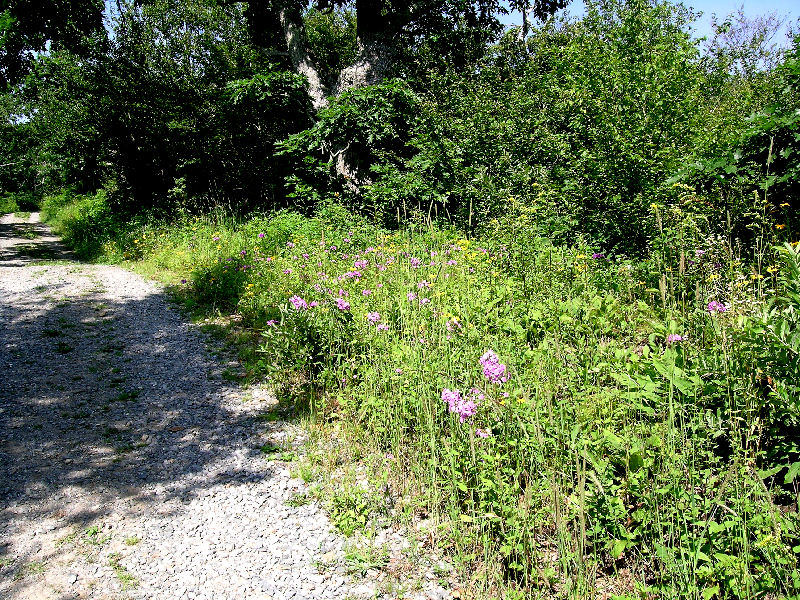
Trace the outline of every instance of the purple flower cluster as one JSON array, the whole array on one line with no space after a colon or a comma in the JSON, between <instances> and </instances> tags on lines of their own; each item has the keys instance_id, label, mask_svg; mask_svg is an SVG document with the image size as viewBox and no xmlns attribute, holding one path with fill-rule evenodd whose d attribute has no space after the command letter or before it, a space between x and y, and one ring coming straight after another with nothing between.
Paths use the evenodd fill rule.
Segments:
<instances>
[{"instance_id":1,"label":"purple flower cluster","mask_svg":"<svg viewBox=\"0 0 800 600\"><path fill-rule=\"evenodd\" d=\"M308 303L302 298L296 295L294 295L289 299L292 304L296 310L307 310L309 307Z\"/></svg>"},{"instance_id":2,"label":"purple flower cluster","mask_svg":"<svg viewBox=\"0 0 800 600\"><path fill-rule=\"evenodd\" d=\"M492 383L504 383L509 380L506 374L506 365L501 363L496 353L491 350L487 350L481 357L479 361L483 369L484 376Z\"/></svg>"},{"instance_id":3,"label":"purple flower cluster","mask_svg":"<svg viewBox=\"0 0 800 600\"><path fill-rule=\"evenodd\" d=\"M459 415L459 420L462 424L467 419L473 417L477 411L477 407L475 403L472 399L466 399L462 397L459 390L452 390L445 388L442 392L442 400L447 403L449 411Z\"/></svg>"},{"instance_id":4,"label":"purple flower cluster","mask_svg":"<svg viewBox=\"0 0 800 600\"><path fill-rule=\"evenodd\" d=\"M337 308L342 311L349 311L350 309L350 303L341 298L337 298L336 301Z\"/></svg>"},{"instance_id":5,"label":"purple flower cluster","mask_svg":"<svg viewBox=\"0 0 800 600\"><path fill-rule=\"evenodd\" d=\"M371 324L375 324L379 322L381 320L381 316L379 312L373 311L374 312L369 312L367 315L367 319Z\"/></svg>"},{"instance_id":6,"label":"purple flower cluster","mask_svg":"<svg viewBox=\"0 0 800 600\"><path fill-rule=\"evenodd\" d=\"M707 308L708 312L712 314L726 312L729 308L724 304L713 300L708 303Z\"/></svg>"},{"instance_id":7,"label":"purple flower cluster","mask_svg":"<svg viewBox=\"0 0 800 600\"><path fill-rule=\"evenodd\" d=\"M682 336L678 334L669 334L666 338L667 343L675 343L680 342L685 340L686 339Z\"/></svg>"}]
</instances>

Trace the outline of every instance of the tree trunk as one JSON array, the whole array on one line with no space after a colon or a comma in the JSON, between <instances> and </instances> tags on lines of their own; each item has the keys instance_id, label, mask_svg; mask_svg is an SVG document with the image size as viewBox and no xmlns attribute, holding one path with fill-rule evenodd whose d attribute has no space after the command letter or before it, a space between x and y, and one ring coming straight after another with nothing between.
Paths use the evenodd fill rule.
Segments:
<instances>
[{"instance_id":1,"label":"tree trunk","mask_svg":"<svg viewBox=\"0 0 800 600\"><path fill-rule=\"evenodd\" d=\"M308 93L316 110L328 106L327 91L317 70L310 58L307 48L305 32L300 13L296 8L283 5L279 11L279 18L285 37L290 60L297 72L305 76L308 81Z\"/></svg>"},{"instance_id":2,"label":"tree trunk","mask_svg":"<svg viewBox=\"0 0 800 600\"><path fill-rule=\"evenodd\" d=\"M357 24L357 37L358 53L355 62L342 70L337 79L335 90L337 96L348 89L376 84L385 79L392 64L391 40L393 33L393 25L387 11L383 0L357 0L356 4Z\"/></svg>"},{"instance_id":3,"label":"tree trunk","mask_svg":"<svg viewBox=\"0 0 800 600\"><path fill-rule=\"evenodd\" d=\"M378 83L386 78L392 63L391 40L392 24L386 13L385 0L356 0L358 54L354 64L344 68L338 76L332 94L337 96L350 89ZM295 3L285 2L279 9L278 14L285 38L290 60L297 71L308 79L308 93L316 110L328 107L328 92L307 50L307 41L300 11ZM325 149L331 166L336 173L344 178L347 187L356 193L360 186L372 182L367 174L359 172L347 145Z\"/></svg>"}]
</instances>

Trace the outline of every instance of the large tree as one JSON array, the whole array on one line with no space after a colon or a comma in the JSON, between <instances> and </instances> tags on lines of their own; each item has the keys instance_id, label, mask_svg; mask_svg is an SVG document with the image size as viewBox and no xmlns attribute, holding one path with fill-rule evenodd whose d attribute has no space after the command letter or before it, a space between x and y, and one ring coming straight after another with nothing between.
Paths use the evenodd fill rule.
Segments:
<instances>
[{"instance_id":1,"label":"large tree","mask_svg":"<svg viewBox=\"0 0 800 600\"><path fill-rule=\"evenodd\" d=\"M248 3L246 13L254 42L283 48L295 70L307 77L309 94L316 108L327 106L327 98L352 88L377 83L392 75L407 75L422 63L424 68L440 65L463 70L480 58L488 43L496 39L503 30L497 16L508 9L498 0L418 0L410 2L391 0L317 0L311 4L312 8L323 13L343 9L354 10L356 23L356 54L351 63L343 66L333 81L326 81L312 57L304 25L303 15L309 3L299 0L273 0L259 3L254 0ZM520 0L512 6L526 15L531 12L539 18L545 18L566 5L569 0Z\"/></svg>"},{"instance_id":2,"label":"large tree","mask_svg":"<svg viewBox=\"0 0 800 600\"><path fill-rule=\"evenodd\" d=\"M104 0L0 0L0 88L5 88L8 84L17 82L28 73L35 55L49 50L66 49L80 55L92 46L91 39L93 34L102 33Z\"/></svg>"}]
</instances>

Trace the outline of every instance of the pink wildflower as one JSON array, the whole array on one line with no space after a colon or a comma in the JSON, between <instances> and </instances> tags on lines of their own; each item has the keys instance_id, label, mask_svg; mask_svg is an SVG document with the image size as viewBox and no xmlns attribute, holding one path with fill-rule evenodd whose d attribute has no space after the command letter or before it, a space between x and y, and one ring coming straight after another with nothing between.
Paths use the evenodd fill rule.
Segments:
<instances>
[{"instance_id":1,"label":"pink wildflower","mask_svg":"<svg viewBox=\"0 0 800 600\"><path fill-rule=\"evenodd\" d=\"M491 350L487 350L479 360L482 367L484 376L492 383L504 383L508 380L508 376L506 374L506 365L501 363L496 353Z\"/></svg>"},{"instance_id":2,"label":"pink wildflower","mask_svg":"<svg viewBox=\"0 0 800 600\"><path fill-rule=\"evenodd\" d=\"M707 308L710 314L724 312L728 310L728 307L724 304L713 300L708 303Z\"/></svg>"},{"instance_id":3,"label":"pink wildflower","mask_svg":"<svg viewBox=\"0 0 800 600\"><path fill-rule=\"evenodd\" d=\"M289 300L293 305L296 310L305 310L309 308L307 302L302 298L294 294Z\"/></svg>"}]
</instances>

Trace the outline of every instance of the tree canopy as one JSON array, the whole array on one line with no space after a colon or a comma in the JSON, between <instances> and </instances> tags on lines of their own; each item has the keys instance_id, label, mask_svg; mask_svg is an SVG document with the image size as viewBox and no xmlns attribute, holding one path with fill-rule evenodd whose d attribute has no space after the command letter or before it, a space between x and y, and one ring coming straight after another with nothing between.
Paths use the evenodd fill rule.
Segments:
<instances>
[{"instance_id":1,"label":"tree canopy","mask_svg":"<svg viewBox=\"0 0 800 600\"><path fill-rule=\"evenodd\" d=\"M0 87L19 81L30 69L37 53L64 49L82 55L95 43L103 28L104 0L3 0L0 4Z\"/></svg>"}]
</instances>

